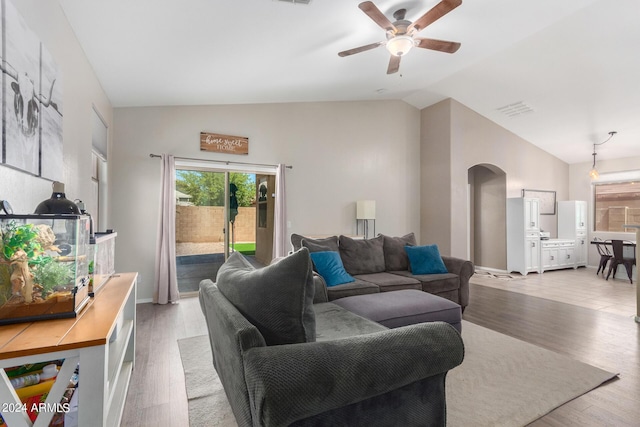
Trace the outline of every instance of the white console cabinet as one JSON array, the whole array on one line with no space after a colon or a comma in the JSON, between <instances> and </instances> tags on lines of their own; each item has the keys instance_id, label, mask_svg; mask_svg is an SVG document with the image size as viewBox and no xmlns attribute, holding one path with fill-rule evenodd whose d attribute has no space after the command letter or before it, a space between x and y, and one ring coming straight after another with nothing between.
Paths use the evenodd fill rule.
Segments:
<instances>
[{"instance_id":1,"label":"white console cabinet","mask_svg":"<svg viewBox=\"0 0 640 427\"><path fill-rule=\"evenodd\" d=\"M134 362L135 351L136 289L137 273L123 273L109 279L76 318L48 320L2 326L0 330L0 368L4 368L60 359L65 359L44 405L53 405L61 399L75 368L79 364L78 406L78 426L119 426ZM32 424L8 378L5 369L0 369L0 400L4 405L1 414L7 424L12 427L31 427ZM33 426L48 426L54 412L40 411Z\"/></svg>"},{"instance_id":2,"label":"white console cabinet","mask_svg":"<svg viewBox=\"0 0 640 427\"><path fill-rule=\"evenodd\" d=\"M535 198L507 198L507 270L511 272L515 271L525 275L529 272L540 272L540 238L539 215L539 199Z\"/></svg>"},{"instance_id":3,"label":"white console cabinet","mask_svg":"<svg viewBox=\"0 0 640 427\"><path fill-rule=\"evenodd\" d=\"M569 268L575 268L576 266L575 252L576 252L575 240L567 239L550 239L541 241L542 261L541 271Z\"/></svg>"},{"instance_id":4,"label":"white console cabinet","mask_svg":"<svg viewBox=\"0 0 640 427\"><path fill-rule=\"evenodd\" d=\"M571 239L575 241L575 262L576 266L586 266L588 254L588 243L587 201L562 201L558 202L558 239Z\"/></svg>"}]
</instances>

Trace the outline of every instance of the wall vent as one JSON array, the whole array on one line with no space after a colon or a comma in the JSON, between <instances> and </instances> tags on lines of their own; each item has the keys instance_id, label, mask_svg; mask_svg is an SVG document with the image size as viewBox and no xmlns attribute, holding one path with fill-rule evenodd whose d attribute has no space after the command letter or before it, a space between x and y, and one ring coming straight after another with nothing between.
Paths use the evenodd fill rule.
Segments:
<instances>
[{"instance_id":1,"label":"wall vent","mask_svg":"<svg viewBox=\"0 0 640 427\"><path fill-rule=\"evenodd\" d=\"M501 113L508 117L514 117L525 114L531 113L535 111L531 106L521 101L513 103L498 108L495 110Z\"/></svg>"},{"instance_id":2,"label":"wall vent","mask_svg":"<svg viewBox=\"0 0 640 427\"><path fill-rule=\"evenodd\" d=\"M312 1L310 0L277 0L280 1L295 4L302 4L307 5Z\"/></svg>"}]
</instances>

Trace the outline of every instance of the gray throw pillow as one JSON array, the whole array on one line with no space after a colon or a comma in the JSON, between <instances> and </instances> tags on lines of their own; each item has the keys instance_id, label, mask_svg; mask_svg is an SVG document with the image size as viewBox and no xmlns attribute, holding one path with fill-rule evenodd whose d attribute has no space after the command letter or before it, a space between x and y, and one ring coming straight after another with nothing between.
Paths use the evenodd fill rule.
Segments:
<instances>
[{"instance_id":1,"label":"gray throw pillow","mask_svg":"<svg viewBox=\"0 0 640 427\"><path fill-rule=\"evenodd\" d=\"M291 241L294 251L298 251L302 246L303 248L302 241L305 240L309 244L313 244L322 245L331 249L326 249L324 250L338 251L338 236L332 236L325 238L318 239L314 239L297 234L292 233L291 237Z\"/></svg>"},{"instance_id":2,"label":"gray throw pillow","mask_svg":"<svg viewBox=\"0 0 640 427\"><path fill-rule=\"evenodd\" d=\"M409 270L409 260L406 252L404 248L406 246L416 246L416 240L413 232L401 237L392 237L383 235L383 244L385 264L386 271L404 271Z\"/></svg>"},{"instance_id":3,"label":"gray throw pillow","mask_svg":"<svg viewBox=\"0 0 640 427\"><path fill-rule=\"evenodd\" d=\"M312 306L315 291L310 258L308 249L304 248L263 268L256 269L238 252L233 253L218 271L216 283L221 293L260 331L268 345L274 345L309 342L315 341L316 335L315 314Z\"/></svg>"},{"instance_id":4,"label":"gray throw pillow","mask_svg":"<svg viewBox=\"0 0 640 427\"><path fill-rule=\"evenodd\" d=\"M385 271L385 263L383 245L383 238L381 235L375 238L358 240L341 235L339 238L339 250L345 270L352 275L376 273Z\"/></svg>"},{"instance_id":5,"label":"gray throw pillow","mask_svg":"<svg viewBox=\"0 0 640 427\"><path fill-rule=\"evenodd\" d=\"M337 235L331 238L325 239L313 239L303 238L301 242L301 246L308 248L310 253L317 252L324 252L328 251L333 252L338 252L339 248Z\"/></svg>"}]
</instances>

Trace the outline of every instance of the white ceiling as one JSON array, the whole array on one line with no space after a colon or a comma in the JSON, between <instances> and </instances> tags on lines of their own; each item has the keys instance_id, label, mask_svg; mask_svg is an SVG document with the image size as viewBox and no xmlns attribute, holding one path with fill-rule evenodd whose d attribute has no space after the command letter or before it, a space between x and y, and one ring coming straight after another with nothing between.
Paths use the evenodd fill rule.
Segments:
<instances>
[{"instance_id":1,"label":"white ceiling","mask_svg":"<svg viewBox=\"0 0 640 427\"><path fill-rule=\"evenodd\" d=\"M383 31L357 7L360 0L312 0L308 6L273 0L59 0L113 107L400 99L420 109L451 97L568 163L591 161L592 144L606 140L609 131L619 132L614 139L598 148L598 160L640 155L640 14L640 0L464 0L462 5L421 32L420 36L461 42L462 48L453 55L415 48L403 59L398 74L386 75L389 54L384 47L342 58L337 52L385 39ZM392 20L393 11L406 7L408 20L414 21L439 0L373 0L380 10ZM509 118L496 109L519 101L534 111Z\"/></svg>"}]
</instances>

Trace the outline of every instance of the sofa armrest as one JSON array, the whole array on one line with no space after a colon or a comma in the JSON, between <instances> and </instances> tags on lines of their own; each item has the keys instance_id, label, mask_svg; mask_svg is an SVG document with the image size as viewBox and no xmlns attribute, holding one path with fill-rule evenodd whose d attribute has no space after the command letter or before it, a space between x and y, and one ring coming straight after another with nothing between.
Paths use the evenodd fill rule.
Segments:
<instances>
[{"instance_id":1,"label":"sofa armrest","mask_svg":"<svg viewBox=\"0 0 640 427\"><path fill-rule=\"evenodd\" d=\"M253 348L246 352L244 357L245 375L251 404L252 418L257 425L281 426L395 390L406 385L435 376L434 381L442 381L442 375L462 362L464 355L464 345L461 337L451 325L443 322L433 322L412 325L385 331L331 341Z\"/></svg>"},{"instance_id":2,"label":"sofa armrest","mask_svg":"<svg viewBox=\"0 0 640 427\"><path fill-rule=\"evenodd\" d=\"M459 258L448 256L441 255L441 257L448 271L459 276L466 274L466 272L469 268L470 264L472 266L471 261L466 260ZM471 273L473 273L473 269L471 269Z\"/></svg>"},{"instance_id":3,"label":"sofa armrest","mask_svg":"<svg viewBox=\"0 0 640 427\"><path fill-rule=\"evenodd\" d=\"M460 283L459 292L459 301L463 309L469 304L469 280L475 271L475 267L471 261L453 257L446 256L442 256L442 259L446 267L449 272L458 275Z\"/></svg>"},{"instance_id":4,"label":"sofa armrest","mask_svg":"<svg viewBox=\"0 0 640 427\"><path fill-rule=\"evenodd\" d=\"M313 278L314 286L315 290L313 303L316 304L326 302L328 302L328 295L326 283L322 277L318 273L314 271L313 274Z\"/></svg>"}]
</instances>

